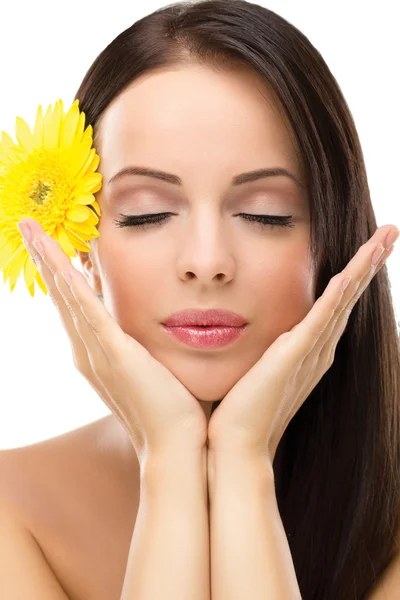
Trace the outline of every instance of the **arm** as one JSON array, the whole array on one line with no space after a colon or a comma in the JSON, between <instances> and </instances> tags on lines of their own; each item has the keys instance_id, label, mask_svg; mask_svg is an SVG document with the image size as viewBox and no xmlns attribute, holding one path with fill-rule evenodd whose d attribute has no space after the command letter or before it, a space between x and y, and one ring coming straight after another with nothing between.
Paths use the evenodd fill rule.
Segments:
<instances>
[{"instance_id":1,"label":"arm","mask_svg":"<svg viewBox=\"0 0 400 600\"><path fill-rule=\"evenodd\" d=\"M0 599L17 600L21 598L32 600L69 600L66 593L47 560L38 542L28 527L26 517L18 507L14 499L13 482L21 478L21 473L16 471L14 458L15 449L0 449Z\"/></svg>"},{"instance_id":2,"label":"arm","mask_svg":"<svg viewBox=\"0 0 400 600\"><path fill-rule=\"evenodd\" d=\"M0 598L10 600L17 600L23 598L27 600L68 600L67 596L51 567L48 563L38 543L12 505L0 497Z\"/></svg>"},{"instance_id":3,"label":"arm","mask_svg":"<svg viewBox=\"0 0 400 600\"><path fill-rule=\"evenodd\" d=\"M302 600L285 532L278 509L272 472L268 465L259 458L249 458L240 454L230 455L213 453L210 449L208 455L209 477L210 520L211 578L211 595L213 600L241 600L246 597L255 600Z\"/></svg>"},{"instance_id":4,"label":"arm","mask_svg":"<svg viewBox=\"0 0 400 600\"><path fill-rule=\"evenodd\" d=\"M183 600L189 598L193 600L210 600L209 563L209 537L207 475L207 448L198 452L191 451L177 455L151 456L142 469L140 503L129 553L121 600Z\"/></svg>"}]
</instances>

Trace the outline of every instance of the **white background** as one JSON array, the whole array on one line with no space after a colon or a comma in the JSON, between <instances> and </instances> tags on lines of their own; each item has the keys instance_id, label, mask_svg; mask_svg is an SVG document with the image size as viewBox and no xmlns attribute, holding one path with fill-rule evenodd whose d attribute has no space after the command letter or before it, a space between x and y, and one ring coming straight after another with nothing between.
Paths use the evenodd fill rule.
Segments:
<instances>
[{"instance_id":1,"label":"white background","mask_svg":"<svg viewBox=\"0 0 400 600\"><path fill-rule=\"evenodd\" d=\"M334 3L311 1L260 0L258 3L276 12L299 28L320 52L337 80L354 116L365 157L373 205L379 226L392 223L400 227L399 143L400 137L398 94L398 61L400 54L400 38L398 34L397 3L392 0L381 1L377 12L375 4L338 0ZM1 73L0 88L0 128L15 138L15 116L21 116L32 126L38 105L45 107L62 97L65 108L69 107L84 75L94 60L107 44L134 21L169 3L152 1L72 1L65 3L43 0L2 3L0 10L1 33L0 38ZM37 288L33 300L21 279L11 295L0 274L0 449L23 446L53 437L108 415L109 409L74 367L69 341L51 299ZM395 305L396 321L400 321L400 242L387 263ZM75 258L73 265L80 268Z\"/></svg>"}]
</instances>

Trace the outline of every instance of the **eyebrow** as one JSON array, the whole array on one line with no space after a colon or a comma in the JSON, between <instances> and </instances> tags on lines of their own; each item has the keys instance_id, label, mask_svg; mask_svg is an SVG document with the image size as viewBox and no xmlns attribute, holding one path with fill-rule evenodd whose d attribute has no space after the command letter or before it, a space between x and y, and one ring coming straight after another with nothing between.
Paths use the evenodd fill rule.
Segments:
<instances>
[{"instance_id":1,"label":"eyebrow","mask_svg":"<svg viewBox=\"0 0 400 600\"><path fill-rule=\"evenodd\" d=\"M231 185L234 186L242 185L246 183L258 180L262 178L280 176L285 176L293 180L299 187L304 188L304 184L293 174L287 170L279 167L280 168L265 168L243 173L235 176L232 178ZM131 175L139 175L156 178L175 185L182 186L183 184L181 178L176 175L162 171L140 166L130 166L122 169L112 176L108 183L108 185L124 176Z\"/></svg>"}]
</instances>

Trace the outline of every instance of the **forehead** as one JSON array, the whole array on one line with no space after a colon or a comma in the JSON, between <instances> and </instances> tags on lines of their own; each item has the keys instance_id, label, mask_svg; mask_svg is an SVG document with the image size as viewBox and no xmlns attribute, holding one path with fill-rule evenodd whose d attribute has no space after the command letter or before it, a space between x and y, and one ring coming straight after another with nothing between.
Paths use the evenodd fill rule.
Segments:
<instances>
[{"instance_id":1,"label":"forehead","mask_svg":"<svg viewBox=\"0 0 400 600\"><path fill-rule=\"evenodd\" d=\"M239 171L264 166L278 166L290 168L300 177L302 168L294 138L281 105L275 93L260 76L249 70L241 69L224 72L198 65L182 66L163 68L143 75L130 84L106 109L96 127L96 135L100 137L97 145L107 177L116 170L139 161L165 169L173 163L184 170L213 164Z\"/></svg>"}]
</instances>

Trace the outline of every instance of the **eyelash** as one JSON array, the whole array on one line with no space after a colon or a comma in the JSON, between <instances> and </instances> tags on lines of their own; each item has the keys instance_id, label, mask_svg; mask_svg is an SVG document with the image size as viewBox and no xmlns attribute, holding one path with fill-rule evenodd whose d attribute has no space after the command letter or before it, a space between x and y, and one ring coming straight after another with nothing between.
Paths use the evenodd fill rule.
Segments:
<instances>
[{"instance_id":1,"label":"eyelash","mask_svg":"<svg viewBox=\"0 0 400 600\"><path fill-rule=\"evenodd\" d=\"M115 220L114 221L118 227L131 227L144 228L148 225L160 225L169 218L172 213L157 213L159 214L141 215L136 216L130 215L126 215L120 214L125 218L121 221ZM241 216L245 219L256 225L278 227L288 227L292 228L295 226L291 220L292 215L287 216L269 215L256 215L241 213L237 216Z\"/></svg>"}]
</instances>

